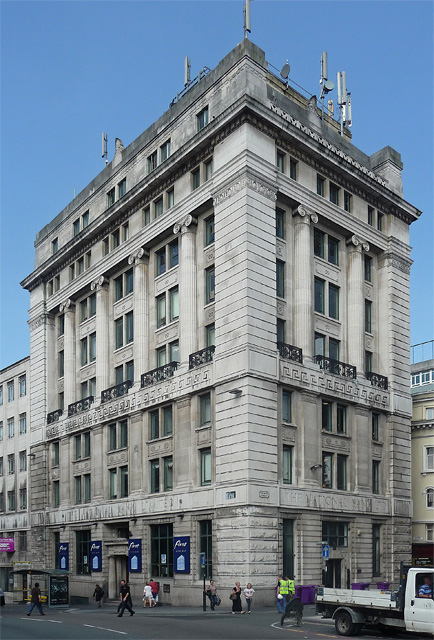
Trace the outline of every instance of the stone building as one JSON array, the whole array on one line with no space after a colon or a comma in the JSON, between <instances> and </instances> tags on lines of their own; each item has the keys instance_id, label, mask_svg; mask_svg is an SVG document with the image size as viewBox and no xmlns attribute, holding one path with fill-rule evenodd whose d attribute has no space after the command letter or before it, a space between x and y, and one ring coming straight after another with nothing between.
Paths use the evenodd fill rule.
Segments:
<instances>
[{"instance_id":1,"label":"stone building","mask_svg":"<svg viewBox=\"0 0 434 640\"><path fill-rule=\"evenodd\" d=\"M434 400L434 359L432 358L414 362L411 367L411 393L413 404L413 413L411 425L413 518L412 523L412 553L413 563L417 565L433 565L434 561ZM424 348L431 346L431 352L434 345L434 340L430 343L424 343Z\"/></svg>"},{"instance_id":2,"label":"stone building","mask_svg":"<svg viewBox=\"0 0 434 640\"><path fill-rule=\"evenodd\" d=\"M278 572L292 574L298 584L396 581L400 561L411 557L409 333L409 226L421 213L403 199L400 154L388 146L369 157L352 144L350 133L318 108L315 96L308 101L269 70L263 51L246 39L214 68L178 94L168 110L126 149L118 138L114 160L60 213L37 234L35 270L21 284L30 291L32 488L32 535L45 540L37 554L45 564L69 567L71 594L88 596L95 581L106 583L108 596L117 595L119 579L127 576L135 596L142 593L143 580L152 575L160 582L163 600L171 604L201 602L202 552L206 571L222 589L237 580L254 582L258 602L271 602ZM329 558L322 558L322 543L328 543Z\"/></svg>"},{"instance_id":3,"label":"stone building","mask_svg":"<svg viewBox=\"0 0 434 640\"><path fill-rule=\"evenodd\" d=\"M30 449L29 430L30 400L28 386L30 367L30 358L26 357L0 371L0 539L0 586L5 592L9 592L8 599L22 600L26 594L23 589L26 585L21 578L10 577L10 572L15 568L27 566L30 559L29 481L28 472L30 459L29 455Z\"/></svg>"}]
</instances>

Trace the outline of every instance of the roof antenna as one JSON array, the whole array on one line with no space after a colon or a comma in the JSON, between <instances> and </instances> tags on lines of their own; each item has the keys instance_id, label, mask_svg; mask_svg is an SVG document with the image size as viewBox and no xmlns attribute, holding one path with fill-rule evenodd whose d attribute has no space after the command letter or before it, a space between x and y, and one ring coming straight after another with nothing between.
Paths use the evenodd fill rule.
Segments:
<instances>
[{"instance_id":1,"label":"roof antenna","mask_svg":"<svg viewBox=\"0 0 434 640\"><path fill-rule=\"evenodd\" d=\"M328 63L327 52L323 51L321 58L321 76L320 81L321 89L320 100L322 104L322 120L324 117L324 96L334 89L334 83L328 80Z\"/></svg>"},{"instance_id":2,"label":"roof antenna","mask_svg":"<svg viewBox=\"0 0 434 640\"><path fill-rule=\"evenodd\" d=\"M184 66L184 87L188 86L191 82L191 62L190 58L187 56L185 57Z\"/></svg>"},{"instance_id":3,"label":"roof antenna","mask_svg":"<svg viewBox=\"0 0 434 640\"><path fill-rule=\"evenodd\" d=\"M102 158L105 158L105 163L107 166L108 162L108 152L107 148L108 138L107 134L104 132L102 132Z\"/></svg>"},{"instance_id":4,"label":"roof antenna","mask_svg":"<svg viewBox=\"0 0 434 640\"><path fill-rule=\"evenodd\" d=\"M251 33L251 22L250 5L250 1L252 0L245 0L244 11L244 38L247 38L247 33Z\"/></svg>"},{"instance_id":5,"label":"roof antenna","mask_svg":"<svg viewBox=\"0 0 434 640\"><path fill-rule=\"evenodd\" d=\"M341 128L340 135L342 136L344 135L343 130L344 126L352 127L351 93L347 92L346 85L346 71L336 73L337 75L338 102L340 113L339 119L340 119Z\"/></svg>"}]
</instances>

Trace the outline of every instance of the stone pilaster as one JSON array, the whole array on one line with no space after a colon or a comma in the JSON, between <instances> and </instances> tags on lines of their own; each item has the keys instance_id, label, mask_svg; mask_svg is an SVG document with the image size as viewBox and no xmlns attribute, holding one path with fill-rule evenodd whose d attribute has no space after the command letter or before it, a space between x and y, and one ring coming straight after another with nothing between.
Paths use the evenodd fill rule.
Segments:
<instances>
[{"instance_id":1,"label":"stone pilaster","mask_svg":"<svg viewBox=\"0 0 434 640\"><path fill-rule=\"evenodd\" d=\"M104 449L104 435L102 426L97 426L92 429L92 476L92 502L101 502L105 499L104 478L106 474L106 461Z\"/></svg>"},{"instance_id":2,"label":"stone pilaster","mask_svg":"<svg viewBox=\"0 0 434 640\"><path fill-rule=\"evenodd\" d=\"M299 435L301 442L301 447L300 451L301 457L299 471L301 476L302 484L305 486L317 487L322 485L322 477L320 465L322 461L321 438L321 429L312 429L311 425L318 424L318 410L317 395L312 393L301 392L302 408L302 423Z\"/></svg>"},{"instance_id":3,"label":"stone pilaster","mask_svg":"<svg viewBox=\"0 0 434 640\"><path fill-rule=\"evenodd\" d=\"M176 452L176 465L174 468L174 485L177 490L186 489L190 489L194 480L192 469L197 467L191 458L196 452L194 437L195 436L194 429L195 425L192 419L191 410L191 398L187 395L176 402L176 414L177 418L176 429L174 433L174 449Z\"/></svg>"},{"instance_id":4,"label":"stone pilaster","mask_svg":"<svg viewBox=\"0 0 434 640\"><path fill-rule=\"evenodd\" d=\"M364 286L364 272L363 251L369 251L369 244L361 240L354 234L347 242L347 254L348 312L347 316L348 332L348 363L355 366L359 377L364 370L365 334L365 311L364 306L365 302L363 284Z\"/></svg>"},{"instance_id":5,"label":"stone pilaster","mask_svg":"<svg viewBox=\"0 0 434 640\"><path fill-rule=\"evenodd\" d=\"M71 491L73 491L72 475L71 470L71 446L69 437L65 437L60 440L60 487L60 505L63 507L71 505Z\"/></svg>"},{"instance_id":6,"label":"stone pilaster","mask_svg":"<svg viewBox=\"0 0 434 640\"><path fill-rule=\"evenodd\" d=\"M108 281L102 275L99 279L91 283L91 290L96 292L96 391L97 397L101 392L109 387L109 364L110 360L109 353L109 294Z\"/></svg>"},{"instance_id":7,"label":"stone pilaster","mask_svg":"<svg viewBox=\"0 0 434 640\"><path fill-rule=\"evenodd\" d=\"M311 260L311 223L318 223L318 218L314 211L300 204L293 213L294 217L294 298L293 306L294 310L294 345L301 348L303 352L303 356L308 357L313 355L313 335L312 328L313 288Z\"/></svg>"},{"instance_id":8,"label":"stone pilaster","mask_svg":"<svg viewBox=\"0 0 434 640\"><path fill-rule=\"evenodd\" d=\"M140 378L142 374L149 370L149 318L148 295L148 288L147 284L148 280L149 253L141 248L129 256L128 263L134 265L134 371L135 381L140 383Z\"/></svg>"},{"instance_id":9,"label":"stone pilaster","mask_svg":"<svg viewBox=\"0 0 434 640\"><path fill-rule=\"evenodd\" d=\"M180 245L179 276L180 286L179 284L180 325L182 328L182 333L180 347L180 362L188 365L188 361L189 355L197 350L197 279L196 256L196 237L197 221L190 215L188 215L174 226L173 232L180 235L181 240Z\"/></svg>"},{"instance_id":10,"label":"stone pilaster","mask_svg":"<svg viewBox=\"0 0 434 640\"><path fill-rule=\"evenodd\" d=\"M73 403L77 400L76 395L76 380L77 376L76 365L76 337L75 324L76 320L75 309L75 303L69 299L66 302L60 305L60 312L64 314L64 402L65 412L69 404Z\"/></svg>"},{"instance_id":11,"label":"stone pilaster","mask_svg":"<svg viewBox=\"0 0 434 640\"><path fill-rule=\"evenodd\" d=\"M350 483L354 481L354 492L372 492L371 482L372 478L371 472L372 458L371 448L367 445L371 440L371 427L370 414L367 409L360 407L355 407L355 415L354 426L352 430L353 445L352 450L353 459L351 460L347 470ZM352 469L354 474L354 480L351 477Z\"/></svg>"},{"instance_id":12,"label":"stone pilaster","mask_svg":"<svg viewBox=\"0 0 434 640\"><path fill-rule=\"evenodd\" d=\"M143 470L147 471L147 465L143 463L141 451L142 447L143 413L140 411L131 415L129 420L128 443L129 444L128 465L129 495L140 493L143 488Z\"/></svg>"}]
</instances>

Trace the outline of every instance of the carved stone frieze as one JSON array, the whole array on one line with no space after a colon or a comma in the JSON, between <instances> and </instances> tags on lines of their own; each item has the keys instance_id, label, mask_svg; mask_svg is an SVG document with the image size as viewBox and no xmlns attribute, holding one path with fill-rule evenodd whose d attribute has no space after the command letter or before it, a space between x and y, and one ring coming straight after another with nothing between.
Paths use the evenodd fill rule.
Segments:
<instances>
[{"instance_id":1,"label":"carved stone frieze","mask_svg":"<svg viewBox=\"0 0 434 640\"><path fill-rule=\"evenodd\" d=\"M108 465L125 463L128 461L128 452L125 450L117 452L113 453L110 453L107 457L107 463Z\"/></svg>"},{"instance_id":2,"label":"carved stone frieze","mask_svg":"<svg viewBox=\"0 0 434 640\"><path fill-rule=\"evenodd\" d=\"M224 186L221 190L213 195L214 205L216 207L236 195L243 190L250 189L275 202L277 198L276 189L259 178L250 174L246 174L237 178L229 184Z\"/></svg>"},{"instance_id":3,"label":"carved stone frieze","mask_svg":"<svg viewBox=\"0 0 434 640\"><path fill-rule=\"evenodd\" d=\"M283 318L285 317L286 313L286 302L279 300L278 300L276 304L276 312L278 317Z\"/></svg>"},{"instance_id":4,"label":"carved stone frieze","mask_svg":"<svg viewBox=\"0 0 434 640\"><path fill-rule=\"evenodd\" d=\"M341 437L323 433L322 436L322 448L325 449L339 450L348 451L350 450L350 440L345 437Z\"/></svg>"},{"instance_id":5,"label":"carved stone frieze","mask_svg":"<svg viewBox=\"0 0 434 640\"><path fill-rule=\"evenodd\" d=\"M329 263L324 263L319 259L315 259L315 272L316 274L326 278L331 281L336 283L340 283L341 279L341 270L337 268L333 268Z\"/></svg>"},{"instance_id":6,"label":"carved stone frieze","mask_svg":"<svg viewBox=\"0 0 434 640\"><path fill-rule=\"evenodd\" d=\"M148 446L148 456L153 457L156 455L160 455L170 453L173 451L173 438L168 438L163 440L151 442Z\"/></svg>"},{"instance_id":7,"label":"carved stone frieze","mask_svg":"<svg viewBox=\"0 0 434 640\"><path fill-rule=\"evenodd\" d=\"M91 464L90 460L84 460L86 461L77 462L73 461L73 471L74 475L89 471L91 468Z\"/></svg>"},{"instance_id":8,"label":"carved stone frieze","mask_svg":"<svg viewBox=\"0 0 434 640\"><path fill-rule=\"evenodd\" d=\"M80 370L79 374L80 376L80 380L83 381L87 379L96 375L96 368L95 364L93 364L85 367Z\"/></svg>"},{"instance_id":9,"label":"carved stone frieze","mask_svg":"<svg viewBox=\"0 0 434 640\"><path fill-rule=\"evenodd\" d=\"M86 337L89 334L95 331L96 329L96 322L95 318L93 318L88 321L80 325L80 329L79 330L80 334L80 338Z\"/></svg>"}]
</instances>

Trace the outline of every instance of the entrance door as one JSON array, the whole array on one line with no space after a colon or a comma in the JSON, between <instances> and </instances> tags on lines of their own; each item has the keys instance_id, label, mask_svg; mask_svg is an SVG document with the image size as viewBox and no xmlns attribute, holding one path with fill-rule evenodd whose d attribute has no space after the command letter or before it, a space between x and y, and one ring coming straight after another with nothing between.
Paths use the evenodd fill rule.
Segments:
<instances>
[{"instance_id":1,"label":"entrance door","mask_svg":"<svg viewBox=\"0 0 434 640\"><path fill-rule=\"evenodd\" d=\"M333 588L341 588L341 559L330 559L326 561L325 579L324 583L326 587Z\"/></svg>"},{"instance_id":2,"label":"entrance door","mask_svg":"<svg viewBox=\"0 0 434 640\"><path fill-rule=\"evenodd\" d=\"M121 579L127 582L129 578L128 571L128 556L111 556L109 559L109 598L118 599Z\"/></svg>"}]
</instances>

